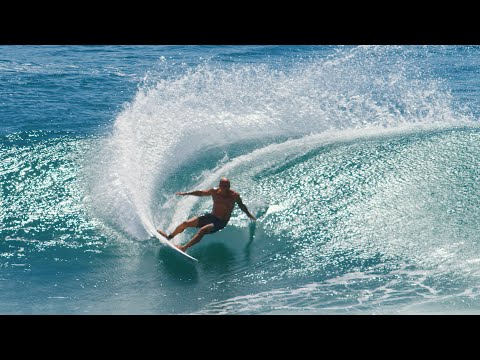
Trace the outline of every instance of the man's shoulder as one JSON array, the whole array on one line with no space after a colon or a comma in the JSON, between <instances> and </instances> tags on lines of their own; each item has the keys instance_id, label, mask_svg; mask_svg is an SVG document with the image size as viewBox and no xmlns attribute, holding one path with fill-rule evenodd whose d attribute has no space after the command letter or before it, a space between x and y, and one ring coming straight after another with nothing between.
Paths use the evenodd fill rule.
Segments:
<instances>
[{"instance_id":1,"label":"man's shoulder","mask_svg":"<svg viewBox=\"0 0 480 360\"><path fill-rule=\"evenodd\" d=\"M213 196L220 195L221 189L217 187L212 187L214 188L209 189L209 193Z\"/></svg>"}]
</instances>

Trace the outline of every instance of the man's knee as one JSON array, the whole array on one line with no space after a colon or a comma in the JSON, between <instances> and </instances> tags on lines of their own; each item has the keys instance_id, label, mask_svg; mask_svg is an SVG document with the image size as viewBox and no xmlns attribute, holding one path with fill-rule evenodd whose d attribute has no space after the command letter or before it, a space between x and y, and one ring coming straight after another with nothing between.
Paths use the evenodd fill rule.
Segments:
<instances>
[{"instance_id":1,"label":"man's knee","mask_svg":"<svg viewBox=\"0 0 480 360\"><path fill-rule=\"evenodd\" d=\"M206 225L201 228L200 227L200 232L203 234L207 234L211 232L213 229L214 228L213 224L209 224L207 225Z\"/></svg>"}]
</instances>

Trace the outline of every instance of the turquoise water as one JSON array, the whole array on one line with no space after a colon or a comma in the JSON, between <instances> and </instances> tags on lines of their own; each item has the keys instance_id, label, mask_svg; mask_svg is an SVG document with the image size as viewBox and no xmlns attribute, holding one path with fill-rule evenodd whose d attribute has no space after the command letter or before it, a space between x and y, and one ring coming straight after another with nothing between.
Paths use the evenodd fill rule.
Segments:
<instances>
[{"instance_id":1,"label":"turquoise water","mask_svg":"<svg viewBox=\"0 0 480 360\"><path fill-rule=\"evenodd\" d=\"M480 47L448 46L54 46L0 46L0 176L2 189L0 201L0 314L362 314L479 313L480 307L479 207L480 203L479 169L480 147L478 78ZM174 196L175 192L214 187L221 176L228 176L250 211L261 217L253 224L237 207L227 228L207 237L187 251L200 261L194 264L161 244L147 232L155 227L172 231L178 223L212 208L208 198ZM184 244L195 232L190 228L174 240Z\"/></svg>"}]
</instances>

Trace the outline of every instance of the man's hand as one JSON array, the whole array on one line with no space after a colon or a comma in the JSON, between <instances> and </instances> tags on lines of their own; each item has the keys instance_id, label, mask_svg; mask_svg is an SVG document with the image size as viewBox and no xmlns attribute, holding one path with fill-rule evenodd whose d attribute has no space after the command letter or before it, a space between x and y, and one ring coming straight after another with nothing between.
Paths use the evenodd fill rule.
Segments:
<instances>
[{"instance_id":1,"label":"man's hand","mask_svg":"<svg viewBox=\"0 0 480 360\"><path fill-rule=\"evenodd\" d=\"M250 218L252 221L256 221L257 220L254 216L250 216Z\"/></svg>"},{"instance_id":2,"label":"man's hand","mask_svg":"<svg viewBox=\"0 0 480 360\"><path fill-rule=\"evenodd\" d=\"M176 192L175 195L184 195L187 193L183 192Z\"/></svg>"}]
</instances>

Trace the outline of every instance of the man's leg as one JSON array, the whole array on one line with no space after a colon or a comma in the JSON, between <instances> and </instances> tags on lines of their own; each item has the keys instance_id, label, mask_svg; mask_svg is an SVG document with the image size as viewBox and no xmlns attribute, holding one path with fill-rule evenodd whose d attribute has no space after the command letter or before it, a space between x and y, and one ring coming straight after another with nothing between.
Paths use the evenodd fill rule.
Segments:
<instances>
[{"instance_id":1,"label":"man's leg","mask_svg":"<svg viewBox=\"0 0 480 360\"><path fill-rule=\"evenodd\" d=\"M200 229L194 237L185 245L184 246L176 245L179 249L185 252L188 248L194 245L200 241L203 237L204 235L209 233L213 230L214 226L213 224L208 224L201 228Z\"/></svg>"},{"instance_id":2,"label":"man's leg","mask_svg":"<svg viewBox=\"0 0 480 360\"><path fill-rule=\"evenodd\" d=\"M164 232L162 230L158 230L156 231L169 240L170 240L177 235L182 232L187 228L192 227L196 227L198 224L198 217L194 217L181 223L170 235L168 235Z\"/></svg>"}]
</instances>

